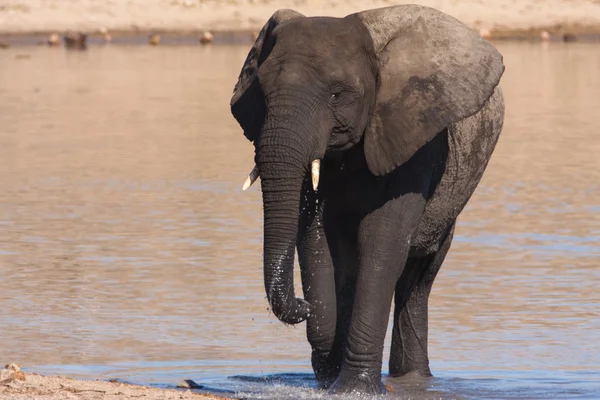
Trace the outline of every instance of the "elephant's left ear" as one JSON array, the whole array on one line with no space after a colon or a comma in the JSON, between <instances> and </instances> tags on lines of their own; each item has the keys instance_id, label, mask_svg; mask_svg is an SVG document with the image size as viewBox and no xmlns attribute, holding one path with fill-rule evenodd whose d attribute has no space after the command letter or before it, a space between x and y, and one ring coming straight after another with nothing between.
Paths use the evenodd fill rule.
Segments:
<instances>
[{"instance_id":1,"label":"elephant's left ear","mask_svg":"<svg viewBox=\"0 0 600 400\"><path fill-rule=\"evenodd\" d=\"M446 127L479 111L493 93L504 71L502 56L488 41L453 17L431 8L414 5L404 5L364 11L348 17L358 17L370 33L379 63L380 82L375 110L365 133L365 155L370 171L376 175L382 175L390 172L410 159L417 150L433 138Z\"/></svg>"}]
</instances>

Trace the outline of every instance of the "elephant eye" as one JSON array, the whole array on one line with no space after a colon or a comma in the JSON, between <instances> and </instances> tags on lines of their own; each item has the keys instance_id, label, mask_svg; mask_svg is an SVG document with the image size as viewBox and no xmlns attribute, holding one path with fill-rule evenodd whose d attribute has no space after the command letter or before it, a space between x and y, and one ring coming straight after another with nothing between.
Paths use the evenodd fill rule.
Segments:
<instances>
[{"instance_id":1,"label":"elephant eye","mask_svg":"<svg viewBox=\"0 0 600 400\"><path fill-rule=\"evenodd\" d=\"M331 98L332 100L336 100L340 98L341 96L341 91L337 90L336 91L332 93Z\"/></svg>"}]
</instances>

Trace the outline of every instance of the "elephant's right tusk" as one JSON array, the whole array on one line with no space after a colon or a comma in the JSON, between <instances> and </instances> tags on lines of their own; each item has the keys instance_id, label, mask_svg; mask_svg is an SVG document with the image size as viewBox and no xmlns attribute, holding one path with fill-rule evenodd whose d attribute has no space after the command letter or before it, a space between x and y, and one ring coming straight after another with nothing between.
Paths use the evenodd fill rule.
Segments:
<instances>
[{"instance_id":1,"label":"elephant's right tusk","mask_svg":"<svg viewBox=\"0 0 600 400\"><path fill-rule=\"evenodd\" d=\"M318 159L314 159L316 160L312 161L311 167L312 183L314 192L315 191L317 191L319 182L320 172L320 160Z\"/></svg>"},{"instance_id":2,"label":"elephant's right tusk","mask_svg":"<svg viewBox=\"0 0 600 400\"><path fill-rule=\"evenodd\" d=\"M257 179L259 176L259 171L257 166L255 165L254 167L245 181L242 188L243 191L247 190Z\"/></svg>"}]
</instances>

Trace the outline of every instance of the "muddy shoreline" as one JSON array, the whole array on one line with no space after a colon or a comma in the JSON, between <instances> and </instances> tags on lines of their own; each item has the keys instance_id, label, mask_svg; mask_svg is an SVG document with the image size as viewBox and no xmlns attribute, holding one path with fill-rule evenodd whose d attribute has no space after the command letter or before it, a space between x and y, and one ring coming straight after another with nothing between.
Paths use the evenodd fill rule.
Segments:
<instances>
[{"instance_id":1,"label":"muddy shoreline","mask_svg":"<svg viewBox=\"0 0 600 400\"><path fill-rule=\"evenodd\" d=\"M258 32L276 9L291 8L308 16L324 15L340 17L369 8L378 8L401 4L412 3L435 8L458 19L487 38L493 40L534 41L600 41L600 3L596 0L524 0L517 2L506 0L467 0L460 2L452 0L416 0L408 1L386 0L374 0L367 5L359 0L283 0L276 2L269 0L230 0L226 2L214 0L130 0L126 2L99 2L91 0L76 0L51 6L42 0L9 0L7 4L0 6L0 40L8 46L14 46L44 43L51 34L63 35L68 31L88 34L90 45L105 44L106 35L110 35L110 44L148 44L150 35L160 35L160 44L199 44L202 34L209 31L215 44L251 44Z\"/></svg>"},{"instance_id":2,"label":"muddy shoreline","mask_svg":"<svg viewBox=\"0 0 600 400\"><path fill-rule=\"evenodd\" d=\"M211 36L210 45L252 45L258 34L258 30L250 29L238 29L206 31L201 29L195 30L184 29L180 30L158 29L147 30L133 29L129 30L102 31L82 30L77 32L87 34L87 45L95 46L114 45L148 45L150 36L156 35L160 36L160 45L195 45L208 44L201 41L202 36L208 32ZM600 42L600 25L590 25L574 24L568 25L558 24L560 25L532 27L525 29L517 28L511 29L507 28L489 30L484 28L470 27L491 41L514 41L537 42L543 41L558 42ZM48 31L14 32L0 32L0 43L4 44L4 48L20 46L47 45L50 35L58 35L61 39L68 31L63 32ZM108 33L109 39L105 38Z\"/></svg>"},{"instance_id":3,"label":"muddy shoreline","mask_svg":"<svg viewBox=\"0 0 600 400\"><path fill-rule=\"evenodd\" d=\"M543 27L527 29L497 30L490 31L484 30L478 31L490 41L511 41L534 42L546 41L555 42L600 42L600 26L574 26L566 28L562 26L556 27ZM160 35L160 45L183 45L187 46L194 45L201 45L200 37L207 31L181 31L159 30L143 31L118 31L110 32L110 40L106 40L102 33L81 31L87 34L87 46L123 45L149 45L149 38L153 35ZM13 33L0 33L0 43L4 44L3 48L42 45L47 45L49 36L56 34L62 39L66 32L47 31L47 32ZM211 32L212 38L210 45L252 45L258 32L251 30L225 30Z\"/></svg>"},{"instance_id":4,"label":"muddy shoreline","mask_svg":"<svg viewBox=\"0 0 600 400\"><path fill-rule=\"evenodd\" d=\"M174 31L166 30L136 31L110 31L110 40L107 41L102 33L98 32L89 32L84 30L79 32L87 34L87 45L148 45L150 35L160 35L160 45L200 45L200 39L205 31ZM0 32L0 41L16 46L46 45L50 36L56 33L61 38L68 32L50 31L44 31L40 32L20 33L4 33ZM214 37L211 44L223 44L227 45L246 44L250 44L254 42L257 33L249 30L242 31L223 31L211 32Z\"/></svg>"},{"instance_id":5,"label":"muddy shoreline","mask_svg":"<svg viewBox=\"0 0 600 400\"><path fill-rule=\"evenodd\" d=\"M222 400L233 400L233 398L211 394L201 388L197 389L181 388L159 388L128 383L116 380L104 381L98 380L94 381L82 380L61 376L44 376L34 373L22 373L9 379L0 380L0 399L28 400L33 398L41 400L76 399L80 400L113 399L127 399L142 398L150 400L155 399L189 399Z\"/></svg>"}]
</instances>

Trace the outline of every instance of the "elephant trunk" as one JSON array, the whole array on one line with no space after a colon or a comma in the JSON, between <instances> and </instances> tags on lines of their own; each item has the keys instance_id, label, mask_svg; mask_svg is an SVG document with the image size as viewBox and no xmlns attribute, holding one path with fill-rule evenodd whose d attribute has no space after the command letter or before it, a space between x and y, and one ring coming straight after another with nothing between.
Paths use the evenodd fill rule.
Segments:
<instances>
[{"instance_id":1,"label":"elephant trunk","mask_svg":"<svg viewBox=\"0 0 600 400\"><path fill-rule=\"evenodd\" d=\"M282 323L295 324L303 321L309 316L310 304L302 298L295 298L293 272L295 251L300 213L300 202L303 185L308 173L310 153L304 139L306 135L298 134L292 129L279 127L270 127L268 120L261 136L258 154L258 165L260 172L264 211L264 280L267 297L273 312Z\"/></svg>"}]
</instances>

